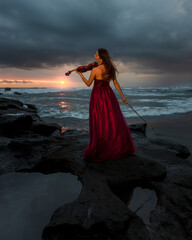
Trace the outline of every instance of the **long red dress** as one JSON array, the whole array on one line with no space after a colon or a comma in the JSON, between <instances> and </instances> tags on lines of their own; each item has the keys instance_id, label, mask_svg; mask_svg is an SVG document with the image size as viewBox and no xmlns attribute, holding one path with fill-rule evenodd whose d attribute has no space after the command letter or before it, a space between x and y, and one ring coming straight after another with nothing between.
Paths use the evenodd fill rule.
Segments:
<instances>
[{"instance_id":1,"label":"long red dress","mask_svg":"<svg viewBox=\"0 0 192 240\"><path fill-rule=\"evenodd\" d=\"M125 157L138 151L138 147L134 143L129 127L122 113L117 99L109 83L109 79L106 78L101 80L97 79L94 80L94 85L91 94L90 102L89 107L89 134L90 140L88 145L83 152L84 161L97 162L101 162L105 160L116 160Z\"/></svg>"}]
</instances>

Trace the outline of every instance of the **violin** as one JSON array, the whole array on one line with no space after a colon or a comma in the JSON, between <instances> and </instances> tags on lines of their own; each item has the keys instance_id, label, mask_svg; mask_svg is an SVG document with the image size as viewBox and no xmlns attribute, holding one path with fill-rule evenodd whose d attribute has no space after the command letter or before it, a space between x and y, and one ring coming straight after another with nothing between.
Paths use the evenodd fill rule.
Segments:
<instances>
[{"instance_id":1,"label":"violin","mask_svg":"<svg viewBox=\"0 0 192 240\"><path fill-rule=\"evenodd\" d=\"M92 62L94 63L91 63L85 66L79 66L78 68L71 70L64 74L67 76L69 76L71 73L72 72L76 70L79 72L82 72L80 73L85 72L91 70L95 67L97 67L99 64L96 62Z\"/></svg>"}]
</instances>

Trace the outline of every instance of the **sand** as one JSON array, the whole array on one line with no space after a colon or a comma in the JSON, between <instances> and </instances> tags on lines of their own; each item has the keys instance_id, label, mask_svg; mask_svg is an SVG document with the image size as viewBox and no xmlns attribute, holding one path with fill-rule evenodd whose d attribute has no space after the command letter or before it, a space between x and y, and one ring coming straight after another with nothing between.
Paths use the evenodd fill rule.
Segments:
<instances>
[{"instance_id":1,"label":"sand","mask_svg":"<svg viewBox=\"0 0 192 240\"><path fill-rule=\"evenodd\" d=\"M164 138L168 140L169 140L173 143L177 143L186 146L192 154L192 111L188 113L184 114L176 114L157 116L151 116L144 117L142 116L144 120L148 122L154 129L152 129L148 126L147 125L146 132L147 137L149 137ZM139 116L135 118L128 118L126 119L129 125L131 124L138 123L144 123L144 122ZM192 155L187 158L191 160L192 160Z\"/></svg>"}]
</instances>

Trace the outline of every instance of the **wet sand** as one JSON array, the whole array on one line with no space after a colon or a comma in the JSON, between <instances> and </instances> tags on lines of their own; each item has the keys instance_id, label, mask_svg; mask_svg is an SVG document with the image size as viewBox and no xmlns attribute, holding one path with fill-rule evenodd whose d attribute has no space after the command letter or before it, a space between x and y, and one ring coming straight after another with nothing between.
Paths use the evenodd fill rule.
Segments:
<instances>
[{"instance_id":1,"label":"wet sand","mask_svg":"<svg viewBox=\"0 0 192 240\"><path fill-rule=\"evenodd\" d=\"M144 120L148 122L154 129L152 129L148 126L147 125L146 132L147 137L163 138L169 140L173 143L177 143L186 146L192 154L192 112L188 112L190 113L182 114L176 114L157 116L148 117L144 117L142 116ZM128 125L136 123L144 123L144 122L139 116L135 118L127 118ZM187 158L192 160L192 155Z\"/></svg>"}]
</instances>

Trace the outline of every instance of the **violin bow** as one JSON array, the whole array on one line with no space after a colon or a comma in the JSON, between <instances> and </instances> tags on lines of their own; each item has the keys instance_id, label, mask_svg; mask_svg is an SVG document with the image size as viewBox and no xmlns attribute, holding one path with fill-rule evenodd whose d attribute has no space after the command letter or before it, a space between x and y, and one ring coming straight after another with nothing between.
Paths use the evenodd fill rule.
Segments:
<instances>
[{"instance_id":1,"label":"violin bow","mask_svg":"<svg viewBox=\"0 0 192 240\"><path fill-rule=\"evenodd\" d=\"M142 118L130 105L126 102L127 105L140 117L152 130L154 128Z\"/></svg>"}]
</instances>

